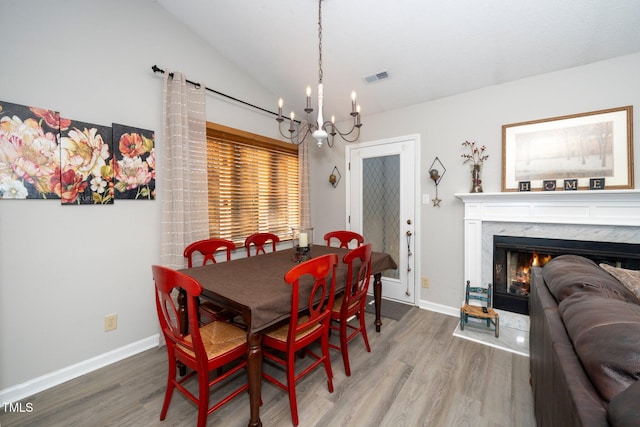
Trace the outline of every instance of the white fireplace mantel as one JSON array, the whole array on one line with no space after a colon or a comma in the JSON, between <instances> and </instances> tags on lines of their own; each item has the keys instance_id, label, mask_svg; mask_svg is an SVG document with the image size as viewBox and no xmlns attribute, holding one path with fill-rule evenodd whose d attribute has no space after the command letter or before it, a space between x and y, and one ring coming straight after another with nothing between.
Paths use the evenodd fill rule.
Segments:
<instances>
[{"instance_id":1,"label":"white fireplace mantel","mask_svg":"<svg viewBox=\"0 0 640 427\"><path fill-rule=\"evenodd\" d=\"M465 279L470 280L474 283L482 283L482 232L483 222L518 222L522 223L618 226L640 226L640 190L600 190L594 191L517 192L485 193L460 193L454 195L464 202L464 269Z\"/></svg>"}]
</instances>

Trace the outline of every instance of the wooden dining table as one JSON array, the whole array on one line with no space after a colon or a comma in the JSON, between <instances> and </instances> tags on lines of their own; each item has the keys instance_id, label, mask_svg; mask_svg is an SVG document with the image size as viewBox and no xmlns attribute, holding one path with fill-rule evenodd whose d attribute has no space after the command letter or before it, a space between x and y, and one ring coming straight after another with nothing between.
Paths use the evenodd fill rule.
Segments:
<instances>
[{"instance_id":1,"label":"wooden dining table","mask_svg":"<svg viewBox=\"0 0 640 427\"><path fill-rule=\"evenodd\" d=\"M250 427L262 425L259 417L262 371L262 331L289 318L291 310L291 287L284 282L284 274L296 265L294 248L292 248L261 255L181 270L198 281L203 287L202 295L220 306L241 316L247 327L247 340L248 344L247 365L250 402ZM375 325L378 333L382 324L380 317L381 297L381 276L383 271L397 268L397 264L389 254L378 252L372 252L372 273L374 277ZM337 254L340 261L336 270L336 293L345 289L348 268L342 259L349 249L312 245L311 256L315 257L331 253ZM307 301L301 295L300 301ZM308 308L300 306L300 311Z\"/></svg>"}]
</instances>

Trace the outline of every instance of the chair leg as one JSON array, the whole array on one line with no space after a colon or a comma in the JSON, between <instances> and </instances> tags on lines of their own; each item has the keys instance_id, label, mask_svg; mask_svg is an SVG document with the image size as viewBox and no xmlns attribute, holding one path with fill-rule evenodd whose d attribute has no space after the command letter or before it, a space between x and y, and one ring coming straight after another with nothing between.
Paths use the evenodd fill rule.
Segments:
<instances>
[{"instance_id":1,"label":"chair leg","mask_svg":"<svg viewBox=\"0 0 640 427\"><path fill-rule=\"evenodd\" d=\"M325 333L322 335L321 344L322 353L325 369L327 375L328 381L328 389L331 394L333 391L332 370L330 357L329 346L329 340L328 331L329 327L328 322L325 325L326 329Z\"/></svg>"},{"instance_id":2,"label":"chair leg","mask_svg":"<svg viewBox=\"0 0 640 427\"><path fill-rule=\"evenodd\" d=\"M347 328L345 321L340 321L340 327L339 331L340 339L340 349L342 356L346 377L351 375L350 368L348 353Z\"/></svg>"},{"instance_id":3,"label":"chair leg","mask_svg":"<svg viewBox=\"0 0 640 427\"><path fill-rule=\"evenodd\" d=\"M499 336L499 318L496 318L495 321L495 337L498 338Z\"/></svg>"},{"instance_id":4,"label":"chair leg","mask_svg":"<svg viewBox=\"0 0 640 427\"><path fill-rule=\"evenodd\" d=\"M297 426L299 422L297 409L296 392L295 369L295 352L287 352L287 364L286 368L287 372L287 387L291 413L292 423L295 426Z\"/></svg>"},{"instance_id":5,"label":"chair leg","mask_svg":"<svg viewBox=\"0 0 640 427\"><path fill-rule=\"evenodd\" d=\"M460 327L461 331L464 330L464 314L461 313L460 316Z\"/></svg>"},{"instance_id":6,"label":"chair leg","mask_svg":"<svg viewBox=\"0 0 640 427\"><path fill-rule=\"evenodd\" d=\"M360 315L360 312L358 312L360 321L360 328L363 338L367 352L371 352L367 334L365 317L364 315Z\"/></svg>"},{"instance_id":7,"label":"chair leg","mask_svg":"<svg viewBox=\"0 0 640 427\"><path fill-rule=\"evenodd\" d=\"M177 371L176 366L176 360L170 360L169 364L166 389L165 396L160 416L160 420L163 421L166 417L175 387L174 381L175 381Z\"/></svg>"},{"instance_id":8,"label":"chair leg","mask_svg":"<svg viewBox=\"0 0 640 427\"><path fill-rule=\"evenodd\" d=\"M209 397L210 392L208 374L204 373L198 372L199 389L198 414L197 427L206 427L209 405Z\"/></svg>"}]
</instances>

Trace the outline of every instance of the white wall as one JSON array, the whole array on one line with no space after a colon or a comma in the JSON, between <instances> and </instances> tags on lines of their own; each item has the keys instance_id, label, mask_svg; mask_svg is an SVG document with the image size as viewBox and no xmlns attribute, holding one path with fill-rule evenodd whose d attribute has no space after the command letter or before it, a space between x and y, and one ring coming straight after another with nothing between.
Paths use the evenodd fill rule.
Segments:
<instances>
[{"instance_id":1,"label":"white wall","mask_svg":"<svg viewBox=\"0 0 640 427\"><path fill-rule=\"evenodd\" d=\"M147 346L158 331L150 266L159 262L160 201L118 201L112 206L61 206L58 200L0 200L0 401L30 381L142 340ZM184 72L189 79L206 83L210 87L260 106L269 107L278 97L265 91L209 48L153 1L22 0L4 2L0 16L0 38L3 46L0 58L0 100L26 105L58 110L66 117L98 124L122 123L156 131L156 147L162 145L162 76L151 71L152 65ZM273 117L210 95L207 99L208 120L274 137L277 132ZM103 330L103 317L111 313L118 313L118 330L107 333ZM162 198L162 188L158 185L158 196Z\"/></svg>"},{"instance_id":2,"label":"white wall","mask_svg":"<svg viewBox=\"0 0 640 427\"><path fill-rule=\"evenodd\" d=\"M421 290L421 306L452 312L457 311L463 298L463 212L462 202L454 197L454 193L464 193L470 190L469 166L462 164L461 154L465 152L461 145L467 139L487 146L490 157L485 164L483 182L484 192L499 192L501 188L501 125L506 124L610 108L632 105L640 98L640 53L491 87L376 115L363 117L361 141L379 140L409 134L421 134L421 167L419 180L422 194L428 194L432 199L436 191L427 170L437 155L447 169L439 187L439 197L443 200L440 207L418 204L421 211L421 253L415 253L419 260L421 275L430 278L430 288ZM315 234L321 237L327 230L345 227L345 172L338 188L333 189L326 180L334 163L343 171L344 159L344 143L335 143L342 149L329 153L316 151L312 157L315 179L312 184ZM640 124L640 105L634 105L634 121ZM636 142L634 160L640 159L640 151ZM640 170L635 175L636 188L640 183ZM636 125L634 140L640 140Z\"/></svg>"}]
</instances>

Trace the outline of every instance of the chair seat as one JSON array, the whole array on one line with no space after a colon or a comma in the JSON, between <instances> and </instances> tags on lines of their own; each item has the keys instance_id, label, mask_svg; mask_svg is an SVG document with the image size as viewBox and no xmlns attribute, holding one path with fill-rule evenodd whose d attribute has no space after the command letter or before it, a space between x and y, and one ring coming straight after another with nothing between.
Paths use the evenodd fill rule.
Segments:
<instances>
[{"instance_id":1,"label":"chair seat","mask_svg":"<svg viewBox=\"0 0 640 427\"><path fill-rule=\"evenodd\" d=\"M206 352L208 360L220 356L246 343L246 332L243 330L229 323L221 321L215 321L200 327L200 333ZM190 350L178 345L183 352L195 358L195 354ZM186 335L185 341L191 342L191 335Z\"/></svg>"},{"instance_id":2,"label":"chair seat","mask_svg":"<svg viewBox=\"0 0 640 427\"><path fill-rule=\"evenodd\" d=\"M344 294L339 295L341 296L336 296L333 307L332 308L332 314L339 314L341 310L343 301L344 301ZM348 309L349 310L353 309L353 308L359 304L359 300L356 300L352 301Z\"/></svg>"},{"instance_id":3,"label":"chair seat","mask_svg":"<svg viewBox=\"0 0 640 427\"><path fill-rule=\"evenodd\" d=\"M287 341L289 329L289 323L285 323L285 324L265 332L264 336L268 337L281 342L286 343ZM303 338L316 330L322 327L316 323L315 325L297 333L296 336L296 340ZM298 320L299 325L303 324L309 321L309 316L301 316Z\"/></svg>"},{"instance_id":4,"label":"chair seat","mask_svg":"<svg viewBox=\"0 0 640 427\"><path fill-rule=\"evenodd\" d=\"M494 319L499 317L499 314L492 308L488 308L486 313L484 313L481 306L466 304L461 308L461 312L467 315L478 318L487 319Z\"/></svg>"}]
</instances>

